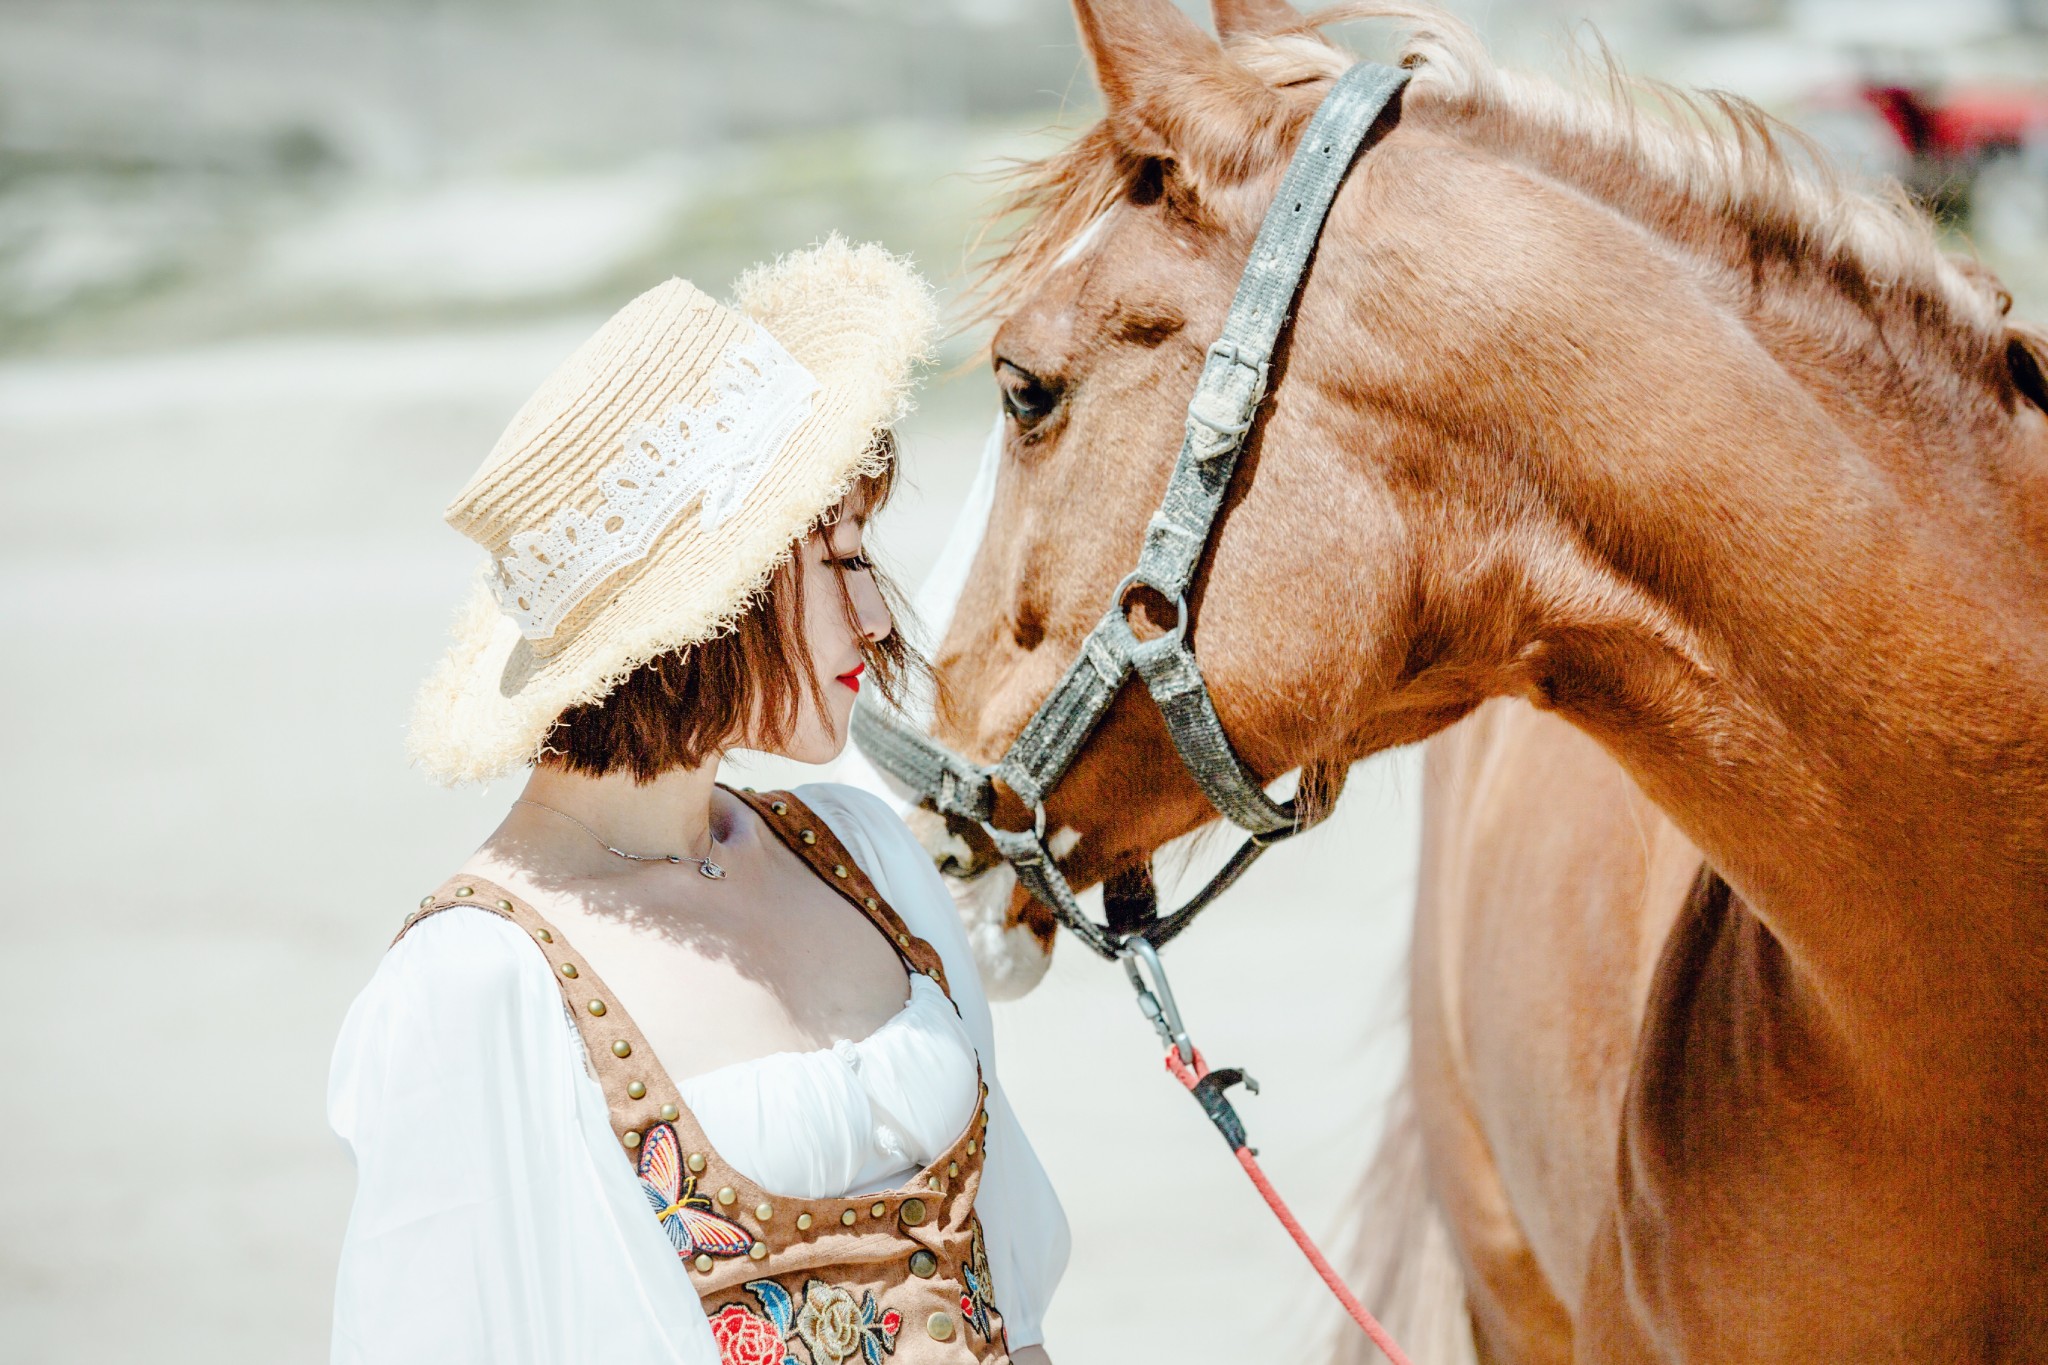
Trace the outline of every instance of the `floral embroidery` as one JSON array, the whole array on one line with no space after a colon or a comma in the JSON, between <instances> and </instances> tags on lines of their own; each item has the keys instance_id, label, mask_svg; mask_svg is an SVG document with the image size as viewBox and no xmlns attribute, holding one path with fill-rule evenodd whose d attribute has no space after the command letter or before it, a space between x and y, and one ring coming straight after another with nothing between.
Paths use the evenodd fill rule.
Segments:
<instances>
[{"instance_id":1,"label":"floral embroidery","mask_svg":"<svg viewBox=\"0 0 2048 1365\"><path fill-rule=\"evenodd\" d=\"M728 1305L709 1319L712 1335L720 1350L723 1365L784 1365L788 1358L783 1346L783 1334L765 1317L744 1305L735 1303Z\"/></svg>"},{"instance_id":2,"label":"floral embroidery","mask_svg":"<svg viewBox=\"0 0 2048 1365\"><path fill-rule=\"evenodd\" d=\"M804 1286L804 1303L796 1317L796 1330L816 1361L824 1365L838 1365L852 1356L859 1346L858 1307L850 1291L812 1280Z\"/></svg>"},{"instance_id":3,"label":"floral embroidery","mask_svg":"<svg viewBox=\"0 0 2048 1365\"><path fill-rule=\"evenodd\" d=\"M679 1143L671 1126L663 1122L652 1127L645 1136L638 1171L646 1198L679 1257L687 1258L700 1252L717 1258L745 1255L752 1248L754 1238L740 1224L717 1213L711 1200L696 1193L696 1177L683 1175Z\"/></svg>"},{"instance_id":4,"label":"floral embroidery","mask_svg":"<svg viewBox=\"0 0 2048 1365\"><path fill-rule=\"evenodd\" d=\"M802 1308L798 1308L787 1291L773 1279L751 1282L743 1287L761 1301L767 1324L780 1332L779 1342L793 1336L805 1346L813 1365L841 1365L859 1355L865 1365L879 1365L884 1355L893 1355L902 1320L899 1311L880 1308L872 1291L865 1291L857 1303L850 1291L813 1278L804 1284Z\"/></svg>"},{"instance_id":5,"label":"floral embroidery","mask_svg":"<svg viewBox=\"0 0 2048 1365\"><path fill-rule=\"evenodd\" d=\"M991 1337L990 1313L993 1307L993 1285L980 1224L977 1219L973 1226L970 1260L963 1268L966 1291L960 1296L961 1313L985 1341Z\"/></svg>"}]
</instances>

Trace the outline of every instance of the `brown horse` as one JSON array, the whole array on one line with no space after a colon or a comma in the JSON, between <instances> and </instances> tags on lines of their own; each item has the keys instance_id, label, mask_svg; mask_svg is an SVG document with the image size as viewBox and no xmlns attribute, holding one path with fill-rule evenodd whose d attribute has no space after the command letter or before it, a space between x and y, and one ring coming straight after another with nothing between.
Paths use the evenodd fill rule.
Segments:
<instances>
[{"instance_id":1,"label":"brown horse","mask_svg":"<svg viewBox=\"0 0 2048 1365\"><path fill-rule=\"evenodd\" d=\"M2043 334L2010 323L1996 282L1946 258L1910 207L1837 184L1761 114L1732 98L1664 96L1670 117L1646 118L1621 87L1592 96L1495 69L1472 34L1434 11L1368 7L1406 20L1413 82L1362 153L1335 205L1193 600L1190 631L1233 743L1264 776L1434 738L1412 980L1412 1082L1421 1169L1460 1273L1476 1352L1486 1361L2037 1361L2048 1359L2048 407ZM981 760L996 757L1055 679L1131 564L1181 438L1182 412L1297 134L1346 57L1279 0L1217 0L1219 44L1163 0L1074 0L1108 115L1024 178L1026 222L999 266L993 362L1009 416L990 529L940 654L939 736ZM1047 807L1068 876L1093 884L1213 818L1141 692L1127 688ZM1010 935L1050 952L1050 921L1011 894ZM1421 1256L1424 1227L1368 1229Z\"/></svg>"}]
</instances>

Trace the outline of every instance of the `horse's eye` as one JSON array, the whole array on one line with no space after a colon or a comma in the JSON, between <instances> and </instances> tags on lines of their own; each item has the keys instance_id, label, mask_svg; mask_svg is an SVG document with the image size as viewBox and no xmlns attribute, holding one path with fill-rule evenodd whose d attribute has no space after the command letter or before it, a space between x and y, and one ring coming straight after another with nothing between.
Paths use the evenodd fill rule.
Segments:
<instances>
[{"instance_id":1,"label":"horse's eye","mask_svg":"<svg viewBox=\"0 0 2048 1365\"><path fill-rule=\"evenodd\" d=\"M1047 417L1057 404L1058 394L1054 389L1036 376L1009 361L998 359L995 364L995 376L1000 389L1005 410L1022 427L1029 428Z\"/></svg>"}]
</instances>

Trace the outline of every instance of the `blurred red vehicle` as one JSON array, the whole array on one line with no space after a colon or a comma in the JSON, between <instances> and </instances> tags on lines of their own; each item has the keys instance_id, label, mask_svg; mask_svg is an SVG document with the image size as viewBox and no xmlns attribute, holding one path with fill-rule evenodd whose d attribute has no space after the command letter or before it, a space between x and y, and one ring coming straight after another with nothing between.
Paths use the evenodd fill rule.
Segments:
<instances>
[{"instance_id":1,"label":"blurred red vehicle","mask_svg":"<svg viewBox=\"0 0 2048 1365\"><path fill-rule=\"evenodd\" d=\"M2001 250L2032 253L2048 245L2048 84L2021 85L1961 80L1949 83L1872 76L1852 88L1827 91L1809 101L1802 122L1837 157L1868 172L1895 175L1942 219L1967 225L1971 235Z\"/></svg>"},{"instance_id":2,"label":"blurred red vehicle","mask_svg":"<svg viewBox=\"0 0 2048 1365\"><path fill-rule=\"evenodd\" d=\"M1961 88L1937 93L1903 84L1867 82L1859 90L1860 98L1882 117L1917 172L1909 179L1920 182L1924 174L1940 180L1971 179L1987 160L2002 154L2021 155L2048 137L2048 88Z\"/></svg>"}]
</instances>

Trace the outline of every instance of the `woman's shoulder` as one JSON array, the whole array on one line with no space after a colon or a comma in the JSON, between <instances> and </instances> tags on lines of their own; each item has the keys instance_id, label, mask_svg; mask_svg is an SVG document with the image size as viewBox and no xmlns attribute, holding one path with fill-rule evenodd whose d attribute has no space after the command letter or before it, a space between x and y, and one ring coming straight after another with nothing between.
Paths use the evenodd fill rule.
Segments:
<instances>
[{"instance_id":1,"label":"woman's shoulder","mask_svg":"<svg viewBox=\"0 0 2048 1365\"><path fill-rule=\"evenodd\" d=\"M553 989L544 958L522 929L504 917L481 906L455 906L429 915L412 924L388 949L371 982L370 990L429 997L440 1007L475 1008L510 1002L524 997L538 980Z\"/></svg>"},{"instance_id":2,"label":"woman's shoulder","mask_svg":"<svg viewBox=\"0 0 2048 1365\"><path fill-rule=\"evenodd\" d=\"M387 951L345 1016L329 1067L329 1119L336 1132L351 1142L364 1135L363 1114L391 1112L392 1095L457 1085L470 1094L485 1076L503 1073L502 1060L522 1045L517 1040L550 1037L550 1022L566 1017L545 959L517 926L482 907L461 906L437 912L414 923Z\"/></svg>"}]
</instances>

